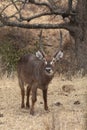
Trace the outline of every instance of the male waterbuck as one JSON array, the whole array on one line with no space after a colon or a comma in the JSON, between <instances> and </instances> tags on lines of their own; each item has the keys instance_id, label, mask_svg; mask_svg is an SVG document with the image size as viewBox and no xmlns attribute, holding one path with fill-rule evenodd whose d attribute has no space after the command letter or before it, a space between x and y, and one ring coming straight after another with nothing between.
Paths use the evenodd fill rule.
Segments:
<instances>
[{"instance_id":1,"label":"male waterbuck","mask_svg":"<svg viewBox=\"0 0 87 130\"><path fill-rule=\"evenodd\" d=\"M63 52L61 50L57 51L53 57L51 58L47 57L42 48L39 48L41 49L36 52L36 55L32 54L28 54L24 55L19 61L18 64L18 70L17 68L19 83L19 87L20 85L22 99L21 108L24 108L25 106L24 104L25 90L24 86L26 83L27 87L27 96L26 107L30 108L30 115L31 113L33 116L34 112L34 106L37 99L37 88L40 88L41 89L43 93L44 107L45 110L48 110L47 99L47 95L48 85L49 83L52 79L54 75L56 68L55 70L55 65L58 60L63 57ZM30 95L30 91L32 91L32 102L31 107L30 107L29 100ZM41 43L42 32L40 34L40 41ZM62 35L60 35L61 37L62 40Z\"/></svg>"}]
</instances>

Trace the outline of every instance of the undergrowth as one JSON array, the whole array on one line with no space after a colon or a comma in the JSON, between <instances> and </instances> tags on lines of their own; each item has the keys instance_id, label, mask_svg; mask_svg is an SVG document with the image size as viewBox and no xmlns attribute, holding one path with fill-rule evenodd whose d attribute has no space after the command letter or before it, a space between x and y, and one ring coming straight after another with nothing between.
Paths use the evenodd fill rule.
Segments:
<instances>
[{"instance_id":1,"label":"undergrowth","mask_svg":"<svg viewBox=\"0 0 87 130\"><path fill-rule=\"evenodd\" d=\"M5 41L7 42L0 43L0 55L1 61L0 65L1 63L0 67L1 65L0 69L1 67L1 72L4 74L6 72L9 74L11 74L12 71L13 73L16 69L17 63L21 56L23 56L25 54L29 53L33 53L37 50L38 46L37 48L37 42L33 48L25 49L27 48L19 48L15 46L17 45L10 43L12 42Z\"/></svg>"}]
</instances>

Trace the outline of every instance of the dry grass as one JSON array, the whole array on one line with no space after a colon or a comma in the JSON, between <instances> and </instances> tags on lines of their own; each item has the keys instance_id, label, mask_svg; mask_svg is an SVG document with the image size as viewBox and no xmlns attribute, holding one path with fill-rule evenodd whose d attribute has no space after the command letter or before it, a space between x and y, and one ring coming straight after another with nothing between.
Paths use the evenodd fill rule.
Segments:
<instances>
[{"instance_id":1,"label":"dry grass","mask_svg":"<svg viewBox=\"0 0 87 130\"><path fill-rule=\"evenodd\" d=\"M85 122L87 118L87 112L86 108L87 104L86 100L87 96L87 77L81 78L74 78L70 81L66 80L64 77L60 77L60 79L57 75L50 84L49 87L48 96L48 100L50 111L51 112L46 112L43 108L43 102L42 95L40 89L38 92L38 100L35 107L35 115L33 116L30 115L28 109L21 109L20 106L20 102L21 98L20 94L20 90L18 86L18 82L16 77L14 78L9 78L9 79L5 77L0 80L0 130L24 130L22 129L29 130L86 130L86 126ZM65 84L65 86L69 85L74 88L74 91L71 87L71 91L65 91L62 89ZM79 100L79 104L78 102Z\"/></svg>"},{"instance_id":2,"label":"dry grass","mask_svg":"<svg viewBox=\"0 0 87 130\"><path fill-rule=\"evenodd\" d=\"M57 75L49 85L48 100L50 111L49 113L45 111L44 112L43 106L40 102L44 103L43 102L42 95L40 89L38 92L38 100L35 107L35 116L31 116L28 109L21 109L20 106L20 102L21 98L20 91L18 84L17 77L7 78L6 76L1 79L0 80L0 130L87 130L86 128L87 112L86 108L87 106L87 100L86 102L87 96L87 77L82 78L82 77L77 76L79 77L73 77L71 81L68 80L64 77L58 77ZM33 42L33 40L36 41L36 39L35 39L39 33L39 29L38 32L35 29L34 31L30 30L20 30L16 29L15 33L17 37L18 36L19 36L17 40L16 40L19 44L24 45L23 43L25 43L29 45L29 44ZM52 53L54 52L58 45L58 37L57 30L52 30L52 34L50 30L43 30L43 36L45 40L46 44L49 43L53 44L53 47L49 49L48 47L48 50ZM0 35L1 42L3 39L8 38L6 34L13 31L5 27L5 29L1 30L0 31L2 35ZM47 17L41 19L44 23ZM63 3L62 3L65 8L65 2L66 1L62 0ZM65 89L62 88L66 85ZM25 41L23 42L24 38L25 36ZM59 17L56 21L58 22ZM22 37L22 42L21 40Z\"/></svg>"}]
</instances>

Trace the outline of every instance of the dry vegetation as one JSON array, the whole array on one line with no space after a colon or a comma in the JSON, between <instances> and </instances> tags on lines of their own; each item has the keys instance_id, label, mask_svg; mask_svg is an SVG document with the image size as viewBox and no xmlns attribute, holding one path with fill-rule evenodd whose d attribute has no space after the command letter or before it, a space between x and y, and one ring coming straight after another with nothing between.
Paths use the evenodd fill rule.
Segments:
<instances>
[{"instance_id":1,"label":"dry vegetation","mask_svg":"<svg viewBox=\"0 0 87 130\"><path fill-rule=\"evenodd\" d=\"M1 39L0 43L5 42L10 43L18 49L31 49L35 47L36 43L38 43L39 39L38 35L39 37L40 30L24 29L14 28L7 28L5 27L0 29L0 39ZM69 72L71 76L71 74L75 74L74 72L76 71L77 67L75 63L75 43L71 36L70 38L69 32L62 29L63 35L63 43L62 43L64 50L64 57L63 61L59 64L58 68L58 72L61 73ZM57 29L51 30L47 30L43 29L43 39L42 39L46 53L53 56L54 52L59 48L60 36L59 31L61 31ZM30 22L41 23L60 23L60 22L63 23L64 21L64 19L60 16L57 15L57 16L48 17L48 16L41 17L38 21L38 19L36 19ZM46 7L42 9L37 7L33 7L36 5L29 6L26 5L25 11L21 13L25 14L25 16L30 16L34 13L36 14L38 12L42 11L46 9ZM64 1L63 0L57 1L59 0L55 1L55 4L57 7L59 3L62 8L67 8L68 0ZM12 15L16 11L13 5L12 5L4 12L7 14ZM2 1L2 5L4 6L9 2L6 2ZM76 2L76 0L73 1L73 5L75 8ZM72 67L72 63L73 61L74 65ZM1 8L2 10L2 7Z\"/></svg>"},{"instance_id":2,"label":"dry vegetation","mask_svg":"<svg viewBox=\"0 0 87 130\"><path fill-rule=\"evenodd\" d=\"M60 79L57 75L50 84L49 86L48 97L48 102L50 110L50 112L48 112L44 111L43 107L43 103L42 94L40 90L38 90L38 100L35 107L35 115L33 116L30 115L28 109L21 109L20 106L21 98L20 93L20 89L18 85L17 77L10 78L6 78L6 76L4 76L0 81L0 130L24 130L22 129L29 130L75 130L86 130L87 112L86 105L87 107L87 100L86 102L87 96L87 77L82 78L74 77L73 77L71 81L65 79L67 78L63 77L60 77Z\"/></svg>"},{"instance_id":3,"label":"dry vegetation","mask_svg":"<svg viewBox=\"0 0 87 130\"><path fill-rule=\"evenodd\" d=\"M40 90L38 90L38 100L36 104L35 115L31 116L28 109L21 109L20 106L20 102L21 98L20 91L17 78L16 76L14 77L8 78L5 76L0 79L0 130L87 130L87 108L86 110L87 102L87 77L81 77L81 76L83 72L78 72L77 76L72 78L70 76L71 72L71 68L75 69L72 63L74 63L75 59L74 58L74 42L72 38L70 40L69 35L69 33L63 30L63 35L64 55L64 62L62 62L63 66L63 70L68 73L66 73L67 79L66 77L56 75L52 82L51 82L49 86L48 97L48 102L50 110L50 112L48 112L44 111L43 106L43 102L42 95ZM10 28L1 28L0 31L0 43L3 42L3 43L7 41L10 42L19 48L32 48L34 44L38 41L38 37L40 30L30 30L15 28L14 29ZM48 54L48 51L51 55L55 52L58 47L59 41L59 35L58 30L43 30L43 41ZM55 22L58 22L59 18L60 19L62 23L63 21L62 17L55 17ZM42 20L45 24L45 20L50 20L50 18L44 17L42 17ZM61 2L62 7L66 7L64 2L66 1L62 0L62 4ZM9 13L11 13L12 9L12 6ZM73 4L74 6L76 1L76 0L75 0ZM60 66L58 70L61 72L60 69L61 70ZM54 18L54 16L52 20L52 17L51 19L51 23ZM68 77L71 80L67 80ZM30 9L33 10L33 8ZM70 41L72 40L73 42Z\"/></svg>"}]
</instances>

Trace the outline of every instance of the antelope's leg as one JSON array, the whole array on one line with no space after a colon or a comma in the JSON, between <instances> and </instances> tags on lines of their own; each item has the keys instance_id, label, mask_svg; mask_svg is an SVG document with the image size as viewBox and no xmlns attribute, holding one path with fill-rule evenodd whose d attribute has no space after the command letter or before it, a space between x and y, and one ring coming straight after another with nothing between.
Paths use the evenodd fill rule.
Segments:
<instances>
[{"instance_id":1,"label":"antelope's leg","mask_svg":"<svg viewBox=\"0 0 87 130\"><path fill-rule=\"evenodd\" d=\"M23 81L19 78L19 84L21 91L21 108L24 108L25 107L24 103L25 93L24 85Z\"/></svg>"},{"instance_id":2,"label":"antelope's leg","mask_svg":"<svg viewBox=\"0 0 87 130\"><path fill-rule=\"evenodd\" d=\"M27 86L27 94L26 107L29 108L30 108L29 98L30 96L31 87L29 86Z\"/></svg>"},{"instance_id":3,"label":"antelope's leg","mask_svg":"<svg viewBox=\"0 0 87 130\"><path fill-rule=\"evenodd\" d=\"M21 108L24 108L26 106L24 104L25 92L24 88L21 88L21 98L22 96Z\"/></svg>"},{"instance_id":4,"label":"antelope's leg","mask_svg":"<svg viewBox=\"0 0 87 130\"><path fill-rule=\"evenodd\" d=\"M30 111L31 116L32 115L34 115L34 107L35 103L37 100L37 88L33 88L35 89L32 89L32 103Z\"/></svg>"},{"instance_id":5,"label":"antelope's leg","mask_svg":"<svg viewBox=\"0 0 87 130\"><path fill-rule=\"evenodd\" d=\"M44 105L44 109L47 110L48 110L47 99L47 89L43 90L41 91L43 91L43 95Z\"/></svg>"}]
</instances>

